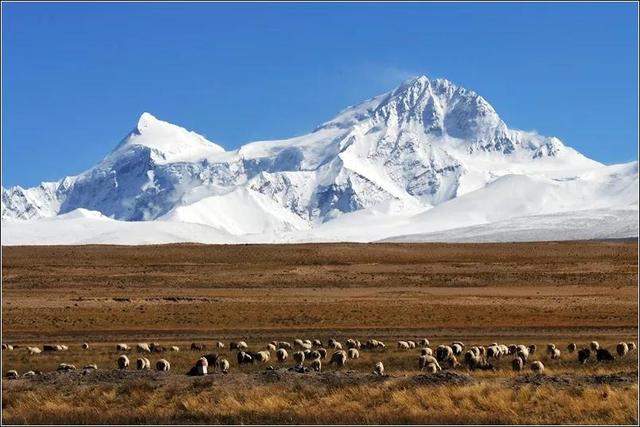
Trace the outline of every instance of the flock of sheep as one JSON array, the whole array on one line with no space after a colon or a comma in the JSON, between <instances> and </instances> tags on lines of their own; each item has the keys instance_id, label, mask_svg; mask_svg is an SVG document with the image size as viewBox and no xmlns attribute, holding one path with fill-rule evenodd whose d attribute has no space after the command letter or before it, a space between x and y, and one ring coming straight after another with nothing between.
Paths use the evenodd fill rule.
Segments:
<instances>
[{"instance_id":1,"label":"flock of sheep","mask_svg":"<svg viewBox=\"0 0 640 427\"><path fill-rule=\"evenodd\" d=\"M467 348L463 342L455 341L448 345L439 345L433 350L428 339L415 340L402 340L397 342L397 349L402 350L421 349L417 359L418 369L422 372L435 373L445 367L454 368L464 363L469 370L496 370L491 361L507 357L512 357L511 367L515 371L522 371L528 362L531 370L538 374L543 372L545 368L541 360L531 360L537 351L536 345L513 344L509 345L494 343L487 346L472 346ZM230 342L228 349L235 352L238 365L259 363L264 364L269 362L273 352L278 363L286 363L291 355L294 365L290 370L297 372L322 372L323 361L330 355L319 339L309 340L295 339L292 343L284 341L271 341L263 350L250 351L245 341ZM383 341L372 339L362 343L356 339L347 339L344 345L332 337L326 344L333 351L329 358L328 364L343 368L350 359L359 359L361 350L383 351L387 348ZM216 353L209 353L201 356L186 375L207 375L209 368L227 374L230 369L230 361ZM614 355L606 349L602 348L598 342L592 341L589 345L579 350L577 344L571 342L566 348L567 354L577 353L577 360L584 365L593 355L597 362L615 360ZM134 347L140 355L136 361L136 369L141 370L152 370L152 362L141 354L148 353L179 352L180 348L176 346L164 347L156 343L139 343ZM129 369L130 360L126 353L134 349L127 344L116 344L116 351L121 353L116 362L118 369ZM42 350L38 347L27 347L28 354L35 355L43 352L55 352L69 350L67 345L44 345ZM634 342L619 342L616 347L617 357L623 357L637 348ZM561 350L553 344L547 344L546 357L552 360L561 358ZM170 362L163 357L155 363L155 370L167 372L171 369ZM384 364L379 360L373 367L373 374L384 375ZM58 367L57 371L71 371L77 369L73 364L61 363ZM201 343L192 343L190 351L205 351L207 346ZM11 380L19 377L17 370L10 370L6 376ZM98 369L97 365L90 364L83 367L84 372ZM37 371L28 371L21 376L31 377L42 373ZM12 350L19 347L2 343L2 350ZM218 349L225 349L225 344L217 341L213 346ZM82 343L81 348L87 351L90 347L88 343ZM266 369L274 369L270 366Z\"/></svg>"}]
</instances>

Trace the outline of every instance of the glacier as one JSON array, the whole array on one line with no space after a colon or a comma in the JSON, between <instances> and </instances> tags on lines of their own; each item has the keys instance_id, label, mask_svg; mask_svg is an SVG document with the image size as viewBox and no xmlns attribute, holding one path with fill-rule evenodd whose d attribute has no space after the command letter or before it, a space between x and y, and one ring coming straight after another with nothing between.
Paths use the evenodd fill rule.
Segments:
<instances>
[{"instance_id":1,"label":"glacier","mask_svg":"<svg viewBox=\"0 0 640 427\"><path fill-rule=\"evenodd\" d=\"M554 235L572 239L634 237L638 235L638 162L608 166L586 157L554 137L509 128L483 96L446 80L422 76L408 80L394 90L349 107L308 134L284 140L251 142L235 150L228 150L196 133L143 113L134 127L105 158L78 175L26 189L18 186L1 189L2 245L111 243L136 244L183 242L220 243L358 241L456 241L553 240ZM575 224L585 224L577 233Z\"/></svg>"}]
</instances>

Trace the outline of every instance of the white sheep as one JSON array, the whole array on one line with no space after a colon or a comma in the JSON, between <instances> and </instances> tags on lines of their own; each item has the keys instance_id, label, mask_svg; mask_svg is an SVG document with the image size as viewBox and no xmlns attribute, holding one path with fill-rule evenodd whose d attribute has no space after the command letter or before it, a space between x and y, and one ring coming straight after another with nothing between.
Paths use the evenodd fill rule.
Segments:
<instances>
[{"instance_id":1,"label":"white sheep","mask_svg":"<svg viewBox=\"0 0 640 427\"><path fill-rule=\"evenodd\" d=\"M537 374L540 374L544 372L544 366L542 362L538 361L535 361L531 363L530 367L533 372Z\"/></svg>"},{"instance_id":2,"label":"white sheep","mask_svg":"<svg viewBox=\"0 0 640 427\"><path fill-rule=\"evenodd\" d=\"M170 362L165 359L160 359L156 364L156 368L158 371L162 371L166 372L170 370Z\"/></svg>"},{"instance_id":3,"label":"white sheep","mask_svg":"<svg viewBox=\"0 0 640 427\"><path fill-rule=\"evenodd\" d=\"M15 370L9 370L6 375L7 378L10 379L18 379L19 377L19 375L17 371Z\"/></svg>"},{"instance_id":4,"label":"white sheep","mask_svg":"<svg viewBox=\"0 0 640 427\"><path fill-rule=\"evenodd\" d=\"M116 350L119 351L129 351L130 349L130 347L126 344L124 343L120 343L116 345Z\"/></svg>"},{"instance_id":5,"label":"white sheep","mask_svg":"<svg viewBox=\"0 0 640 427\"><path fill-rule=\"evenodd\" d=\"M335 364L340 367L341 367L345 366L347 359L347 355L345 351L343 350L339 350L335 352L334 352L331 358L330 363L331 364Z\"/></svg>"},{"instance_id":6,"label":"white sheep","mask_svg":"<svg viewBox=\"0 0 640 427\"><path fill-rule=\"evenodd\" d=\"M149 359L142 357L137 359L136 364L137 370L149 370L151 367Z\"/></svg>"},{"instance_id":7,"label":"white sheep","mask_svg":"<svg viewBox=\"0 0 640 427\"><path fill-rule=\"evenodd\" d=\"M298 351L293 354L293 358L297 366L303 365L305 359L305 355L304 352L300 351Z\"/></svg>"},{"instance_id":8,"label":"white sheep","mask_svg":"<svg viewBox=\"0 0 640 427\"><path fill-rule=\"evenodd\" d=\"M310 367L311 369L317 372L321 372L322 367L322 363L320 359L318 358L311 360Z\"/></svg>"},{"instance_id":9,"label":"white sheep","mask_svg":"<svg viewBox=\"0 0 640 427\"><path fill-rule=\"evenodd\" d=\"M287 360L288 356L288 355L287 351L283 348L279 348L276 352L276 357L278 361L279 362L283 362Z\"/></svg>"},{"instance_id":10,"label":"white sheep","mask_svg":"<svg viewBox=\"0 0 640 427\"><path fill-rule=\"evenodd\" d=\"M40 354L41 353L41 349L40 348L36 346L37 347L27 347L29 354L32 355Z\"/></svg>"},{"instance_id":11,"label":"white sheep","mask_svg":"<svg viewBox=\"0 0 640 427\"><path fill-rule=\"evenodd\" d=\"M384 375L384 366L381 361L380 361L376 363L374 367L374 374L382 376Z\"/></svg>"},{"instance_id":12,"label":"white sheep","mask_svg":"<svg viewBox=\"0 0 640 427\"><path fill-rule=\"evenodd\" d=\"M349 359L357 359L359 358L359 354L358 350L354 348L349 348L347 354Z\"/></svg>"},{"instance_id":13,"label":"white sheep","mask_svg":"<svg viewBox=\"0 0 640 427\"><path fill-rule=\"evenodd\" d=\"M225 359L220 359L218 363L219 363L220 370L223 374L227 374L229 371L230 366L229 362Z\"/></svg>"},{"instance_id":14,"label":"white sheep","mask_svg":"<svg viewBox=\"0 0 640 427\"><path fill-rule=\"evenodd\" d=\"M410 347L408 342L404 341L398 341L397 344L398 349L404 350L408 350Z\"/></svg>"},{"instance_id":15,"label":"white sheep","mask_svg":"<svg viewBox=\"0 0 640 427\"><path fill-rule=\"evenodd\" d=\"M629 349L628 344L624 342L621 342L617 344L616 349L618 356L623 357L628 353Z\"/></svg>"},{"instance_id":16,"label":"white sheep","mask_svg":"<svg viewBox=\"0 0 640 427\"><path fill-rule=\"evenodd\" d=\"M600 347L599 343L597 341L593 341L590 343L590 347L593 352L597 351Z\"/></svg>"},{"instance_id":17,"label":"white sheep","mask_svg":"<svg viewBox=\"0 0 640 427\"><path fill-rule=\"evenodd\" d=\"M151 350L148 344L146 343L138 343L136 346L137 352L144 352L151 353Z\"/></svg>"}]
</instances>

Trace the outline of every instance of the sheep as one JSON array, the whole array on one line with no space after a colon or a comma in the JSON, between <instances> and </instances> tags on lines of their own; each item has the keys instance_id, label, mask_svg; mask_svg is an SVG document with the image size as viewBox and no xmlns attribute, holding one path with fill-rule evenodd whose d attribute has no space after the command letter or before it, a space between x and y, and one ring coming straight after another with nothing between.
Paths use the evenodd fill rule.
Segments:
<instances>
[{"instance_id":1,"label":"sheep","mask_svg":"<svg viewBox=\"0 0 640 427\"><path fill-rule=\"evenodd\" d=\"M305 355L304 352L300 351L296 351L298 352L293 353L293 358L296 364L296 365L300 366L303 365L305 359Z\"/></svg>"},{"instance_id":2,"label":"sheep","mask_svg":"<svg viewBox=\"0 0 640 427\"><path fill-rule=\"evenodd\" d=\"M628 342L627 344L629 351L632 351L636 349L637 348L635 342Z\"/></svg>"},{"instance_id":3,"label":"sheep","mask_svg":"<svg viewBox=\"0 0 640 427\"><path fill-rule=\"evenodd\" d=\"M190 348L192 352L193 351L201 351L206 349L206 344L200 343L192 343Z\"/></svg>"},{"instance_id":4,"label":"sheep","mask_svg":"<svg viewBox=\"0 0 640 427\"><path fill-rule=\"evenodd\" d=\"M341 350L342 348L342 344L333 338L330 338L328 343L329 347L333 348L334 349Z\"/></svg>"},{"instance_id":5,"label":"sheep","mask_svg":"<svg viewBox=\"0 0 640 427\"><path fill-rule=\"evenodd\" d=\"M130 348L127 344L123 343L120 343L116 345L116 351L129 351L130 349Z\"/></svg>"},{"instance_id":6,"label":"sheep","mask_svg":"<svg viewBox=\"0 0 640 427\"><path fill-rule=\"evenodd\" d=\"M561 353L561 352L558 348L554 348L549 354L550 359L555 360L560 359Z\"/></svg>"},{"instance_id":7,"label":"sheep","mask_svg":"<svg viewBox=\"0 0 640 427\"><path fill-rule=\"evenodd\" d=\"M596 359L598 362L603 361L613 361L614 359L613 355L607 350L602 348L598 348L596 351Z\"/></svg>"},{"instance_id":8,"label":"sheep","mask_svg":"<svg viewBox=\"0 0 640 427\"><path fill-rule=\"evenodd\" d=\"M407 344L408 344L410 349L414 349L416 348L416 344L415 341L413 341L409 340L408 342L407 340Z\"/></svg>"},{"instance_id":9,"label":"sheep","mask_svg":"<svg viewBox=\"0 0 640 427\"><path fill-rule=\"evenodd\" d=\"M34 355L39 354L41 353L41 349L37 347L27 347L27 349L30 355Z\"/></svg>"},{"instance_id":10,"label":"sheep","mask_svg":"<svg viewBox=\"0 0 640 427\"><path fill-rule=\"evenodd\" d=\"M218 348L224 348L225 346L223 342L218 341L215 343L215 347Z\"/></svg>"},{"instance_id":11,"label":"sheep","mask_svg":"<svg viewBox=\"0 0 640 427\"><path fill-rule=\"evenodd\" d=\"M464 350L465 344L463 342L459 341L454 341L453 340L452 345L456 344L463 348Z\"/></svg>"},{"instance_id":12,"label":"sheep","mask_svg":"<svg viewBox=\"0 0 640 427\"><path fill-rule=\"evenodd\" d=\"M268 351L273 351L275 352L276 350L276 346L274 344L268 343L266 347Z\"/></svg>"},{"instance_id":13,"label":"sheep","mask_svg":"<svg viewBox=\"0 0 640 427\"><path fill-rule=\"evenodd\" d=\"M359 358L359 354L358 350L354 348L350 348L347 353L349 359L357 359Z\"/></svg>"},{"instance_id":14,"label":"sheep","mask_svg":"<svg viewBox=\"0 0 640 427\"><path fill-rule=\"evenodd\" d=\"M516 344L512 344L508 346L508 354L512 355L513 353L514 355L517 350L517 346Z\"/></svg>"},{"instance_id":15,"label":"sheep","mask_svg":"<svg viewBox=\"0 0 640 427\"><path fill-rule=\"evenodd\" d=\"M517 357L512 360L512 370L517 372L522 371L524 363L523 359L519 357Z\"/></svg>"},{"instance_id":16,"label":"sheep","mask_svg":"<svg viewBox=\"0 0 640 427\"><path fill-rule=\"evenodd\" d=\"M581 349L583 350L578 351L578 361L582 364L586 364L586 363L589 358L591 354L591 350L588 348Z\"/></svg>"},{"instance_id":17,"label":"sheep","mask_svg":"<svg viewBox=\"0 0 640 427\"><path fill-rule=\"evenodd\" d=\"M471 352L477 357L481 355L480 350L481 349L477 346L472 346L469 351ZM465 354L466 356L466 353Z\"/></svg>"},{"instance_id":18,"label":"sheep","mask_svg":"<svg viewBox=\"0 0 640 427\"><path fill-rule=\"evenodd\" d=\"M142 357L143 358L138 358L136 362L136 366L137 370L148 370L151 368L149 359Z\"/></svg>"},{"instance_id":19,"label":"sheep","mask_svg":"<svg viewBox=\"0 0 640 427\"><path fill-rule=\"evenodd\" d=\"M196 367L195 365L197 375L198 375L202 376L207 375L208 361L205 357L200 357L196 362Z\"/></svg>"},{"instance_id":20,"label":"sheep","mask_svg":"<svg viewBox=\"0 0 640 427\"><path fill-rule=\"evenodd\" d=\"M427 348L422 348L420 352L421 355L425 355L432 356L433 354L433 350L431 348L425 347Z\"/></svg>"},{"instance_id":21,"label":"sheep","mask_svg":"<svg viewBox=\"0 0 640 427\"><path fill-rule=\"evenodd\" d=\"M230 366L229 362L225 359L220 359L219 362L220 371L224 374L227 374L229 371Z\"/></svg>"},{"instance_id":22,"label":"sheep","mask_svg":"<svg viewBox=\"0 0 640 427\"><path fill-rule=\"evenodd\" d=\"M534 373L538 374L542 374L544 371L544 366L542 362L538 361L534 361L530 366L531 369Z\"/></svg>"},{"instance_id":23,"label":"sheep","mask_svg":"<svg viewBox=\"0 0 640 427\"><path fill-rule=\"evenodd\" d=\"M180 350L178 346L171 346L169 349L170 351L175 352L179 352Z\"/></svg>"},{"instance_id":24,"label":"sheep","mask_svg":"<svg viewBox=\"0 0 640 427\"><path fill-rule=\"evenodd\" d=\"M410 347L408 343L409 342L403 341L398 341L397 344L398 349L403 350L408 350Z\"/></svg>"},{"instance_id":25,"label":"sheep","mask_svg":"<svg viewBox=\"0 0 640 427\"><path fill-rule=\"evenodd\" d=\"M302 344L302 349L309 350L313 347L311 343L309 342L304 341Z\"/></svg>"},{"instance_id":26,"label":"sheep","mask_svg":"<svg viewBox=\"0 0 640 427\"><path fill-rule=\"evenodd\" d=\"M451 347L455 356L457 356L461 355L463 351L463 347L458 344L459 343L453 343Z\"/></svg>"},{"instance_id":27,"label":"sheep","mask_svg":"<svg viewBox=\"0 0 640 427\"><path fill-rule=\"evenodd\" d=\"M83 370L88 371L93 370L97 370L98 368L96 364L90 364L83 366Z\"/></svg>"},{"instance_id":28,"label":"sheep","mask_svg":"<svg viewBox=\"0 0 640 427\"><path fill-rule=\"evenodd\" d=\"M136 345L136 349L138 353L144 352L151 353L151 349L147 343L139 343Z\"/></svg>"},{"instance_id":29,"label":"sheep","mask_svg":"<svg viewBox=\"0 0 640 427\"><path fill-rule=\"evenodd\" d=\"M465 353L464 358L465 363L470 370L474 370L478 369L485 370L495 370L492 364L488 363L484 356L476 353L476 352L470 350Z\"/></svg>"},{"instance_id":30,"label":"sheep","mask_svg":"<svg viewBox=\"0 0 640 427\"><path fill-rule=\"evenodd\" d=\"M436 373L438 369L436 365L434 364L427 364L424 369L427 373L435 374Z\"/></svg>"},{"instance_id":31,"label":"sheep","mask_svg":"<svg viewBox=\"0 0 640 427\"><path fill-rule=\"evenodd\" d=\"M264 363L268 362L270 359L270 353L267 351L260 351L253 354L251 355L253 356L255 361L257 362Z\"/></svg>"},{"instance_id":32,"label":"sheep","mask_svg":"<svg viewBox=\"0 0 640 427\"><path fill-rule=\"evenodd\" d=\"M119 369L127 369L129 366L129 360L127 356L125 355L120 355L117 360L117 365Z\"/></svg>"},{"instance_id":33,"label":"sheep","mask_svg":"<svg viewBox=\"0 0 640 427\"><path fill-rule=\"evenodd\" d=\"M308 339L304 339L306 340L303 340L303 344L311 346L313 345L312 341Z\"/></svg>"},{"instance_id":34,"label":"sheep","mask_svg":"<svg viewBox=\"0 0 640 427\"><path fill-rule=\"evenodd\" d=\"M576 351L577 350L577 346L576 343L571 343L567 345L567 349L568 353L572 353Z\"/></svg>"},{"instance_id":35,"label":"sheep","mask_svg":"<svg viewBox=\"0 0 640 427\"><path fill-rule=\"evenodd\" d=\"M88 350L89 348L89 344L85 342L85 343L82 344L81 348L85 350Z\"/></svg>"},{"instance_id":36,"label":"sheep","mask_svg":"<svg viewBox=\"0 0 640 427\"><path fill-rule=\"evenodd\" d=\"M425 338L418 340L419 345L423 347L428 347L430 344L429 340Z\"/></svg>"},{"instance_id":37,"label":"sheep","mask_svg":"<svg viewBox=\"0 0 640 427\"><path fill-rule=\"evenodd\" d=\"M153 353L158 353L166 351L165 347L161 346L157 343L152 343L150 345L149 343L149 347Z\"/></svg>"},{"instance_id":38,"label":"sheep","mask_svg":"<svg viewBox=\"0 0 640 427\"><path fill-rule=\"evenodd\" d=\"M324 348L318 348L316 351L320 354L320 358L324 360L325 359L326 359L327 354L327 350Z\"/></svg>"},{"instance_id":39,"label":"sheep","mask_svg":"<svg viewBox=\"0 0 640 427\"><path fill-rule=\"evenodd\" d=\"M279 348L276 352L276 357L279 363L280 362L284 362L287 360L288 356L288 354L286 350L282 348Z\"/></svg>"},{"instance_id":40,"label":"sheep","mask_svg":"<svg viewBox=\"0 0 640 427\"><path fill-rule=\"evenodd\" d=\"M293 348L293 346L288 342L287 342L281 341L283 342L278 342L278 343L277 347L283 349L292 350Z\"/></svg>"},{"instance_id":41,"label":"sheep","mask_svg":"<svg viewBox=\"0 0 640 427\"><path fill-rule=\"evenodd\" d=\"M355 340L353 339L347 339L346 341L346 345L347 349L353 349L357 348L357 345Z\"/></svg>"},{"instance_id":42,"label":"sheep","mask_svg":"<svg viewBox=\"0 0 640 427\"><path fill-rule=\"evenodd\" d=\"M68 372L66 371L76 370L76 369L75 365L71 364L64 363L60 363L57 369L57 371L61 371Z\"/></svg>"},{"instance_id":43,"label":"sheep","mask_svg":"<svg viewBox=\"0 0 640 427\"><path fill-rule=\"evenodd\" d=\"M37 375L35 371L31 370L26 372L21 376L24 378L29 378Z\"/></svg>"},{"instance_id":44,"label":"sheep","mask_svg":"<svg viewBox=\"0 0 640 427\"><path fill-rule=\"evenodd\" d=\"M455 356L456 355L451 355L451 357L446 361L449 363L449 367L452 368L454 368L460 365L460 364Z\"/></svg>"},{"instance_id":45,"label":"sheep","mask_svg":"<svg viewBox=\"0 0 640 427\"><path fill-rule=\"evenodd\" d=\"M523 360L524 364L525 363L527 362L529 357L529 353L528 349L525 348L524 350L520 349L516 352L516 357L517 357Z\"/></svg>"},{"instance_id":46,"label":"sheep","mask_svg":"<svg viewBox=\"0 0 640 427\"><path fill-rule=\"evenodd\" d=\"M432 356L428 355L423 355L418 358L418 364L420 371L421 371L426 368L428 369L429 366L432 365L437 369L435 370L441 370L441 368L437 360L437 359Z\"/></svg>"},{"instance_id":47,"label":"sheep","mask_svg":"<svg viewBox=\"0 0 640 427\"><path fill-rule=\"evenodd\" d=\"M621 342L617 344L616 349L618 356L623 357L628 353L629 349L627 343L623 342Z\"/></svg>"},{"instance_id":48,"label":"sheep","mask_svg":"<svg viewBox=\"0 0 640 427\"><path fill-rule=\"evenodd\" d=\"M299 349L303 348L303 341L300 339L294 339L294 347Z\"/></svg>"},{"instance_id":49,"label":"sheep","mask_svg":"<svg viewBox=\"0 0 640 427\"><path fill-rule=\"evenodd\" d=\"M441 345L436 348L436 359L440 362L448 361L453 355L453 349L449 346L443 345Z\"/></svg>"},{"instance_id":50,"label":"sheep","mask_svg":"<svg viewBox=\"0 0 640 427\"><path fill-rule=\"evenodd\" d=\"M332 355L330 362L331 365L335 364L340 367L341 367L345 366L347 358L347 356L346 352L342 350L335 351Z\"/></svg>"},{"instance_id":51,"label":"sheep","mask_svg":"<svg viewBox=\"0 0 640 427\"><path fill-rule=\"evenodd\" d=\"M321 340L317 339L314 339L312 343L314 346L318 347L322 347L322 343Z\"/></svg>"},{"instance_id":52,"label":"sheep","mask_svg":"<svg viewBox=\"0 0 640 427\"><path fill-rule=\"evenodd\" d=\"M249 354L243 351L239 351L237 354L237 358L238 364L242 365L243 364L249 364L254 362L253 357Z\"/></svg>"},{"instance_id":53,"label":"sheep","mask_svg":"<svg viewBox=\"0 0 640 427\"><path fill-rule=\"evenodd\" d=\"M166 372L170 370L170 362L165 359L160 359L156 364L156 370L164 372Z\"/></svg>"},{"instance_id":54,"label":"sheep","mask_svg":"<svg viewBox=\"0 0 640 427\"><path fill-rule=\"evenodd\" d=\"M380 361L375 364L373 373L376 375L384 376L384 367L381 361Z\"/></svg>"},{"instance_id":55,"label":"sheep","mask_svg":"<svg viewBox=\"0 0 640 427\"><path fill-rule=\"evenodd\" d=\"M15 370L9 370L6 375L7 378L10 379L18 379L19 377L19 375L17 371Z\"/></svg>"},{"instance_id":56,"label":"sheep","mask_svg":"<svg viewBox=\"0 0 640 427\"><path fill-rule=\"evenodd\" d=\"M487 357L488 358L493 358L500 359L502 353L499 348L498 346L492 346L494 345L487 347L486 351Z\"/></svg>"},{"instance_id":57,"label":"sheep","mask_svg":"<svg viewBox=\"0 0 640 427\"><path fill-rule=\"evenodd\" d=\"M209 366L213 368L211 369L215 369L219 364L219 355L216 353L211 353L201 356L204 357L207 361Z\"/></svg>"},{"instance_id":58,"label":"sheep","mask_svg":"<svg viewBox=\"0 0 640 427\"><path fill-rule=\"evenodd\" d=\"M590 347L592 351L596 352L600 347L599 343L597 341L593 341L590 343Z\"/></svg>"},{"instance_id":59,"label":"sheep","mask_svg":"<svg viewBox=\"0 0 640 427\"><path fill-rule=\"evenodd\" d=\"M531 344L533 345L529 345L529 347L528 347L530 355L532 355L536 353L537 347L535 344Z\"/></svg>"},{"instance_id":60,"label":"sheep","mask_svg":"<svg viewBox=\"0 0 640 427\"><path fill-rule=\"evenodd\" d=\"M62 351L66 351L68 350L68 346L63 344L63 345L58 346L60 347ZM13 346L16 347L17 349L17 346Z\"/></svg>"},{"instance_id":61,"label":"sheep","mask_svg":"<svg viewBox=\"0 0 640 427\"><path fill-rule=\"evenodd\" d=\"M322 367L322 363L320 359L318 358L311 360L310 367L311 369L316 372L321 372Z\"/></svg>"}]
</instances>

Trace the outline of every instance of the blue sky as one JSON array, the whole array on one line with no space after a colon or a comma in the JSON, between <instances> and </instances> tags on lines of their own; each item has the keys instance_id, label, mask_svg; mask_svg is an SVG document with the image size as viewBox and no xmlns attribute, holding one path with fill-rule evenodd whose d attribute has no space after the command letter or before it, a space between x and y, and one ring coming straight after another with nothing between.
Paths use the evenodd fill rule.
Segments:
<instances>
[{"instance_id":1,"label":"blue sky","mask_svg":"<svg viewBox=\"0 0 640 427\"><path fill-rule=\"evenodd\" d=\"M2 172L4 186L28 186L82 172L107 154L134 125L143 111L200 133L230 150L252 140L284 138L306 133L347 106L390 90L412 75L443 77L484 95L509 126L555 136L590 157L609 164L637 159L637 5L630 3L604 4L497 4L142 4L33 4L3 3Z\"/></svg>"}]
</instances>

